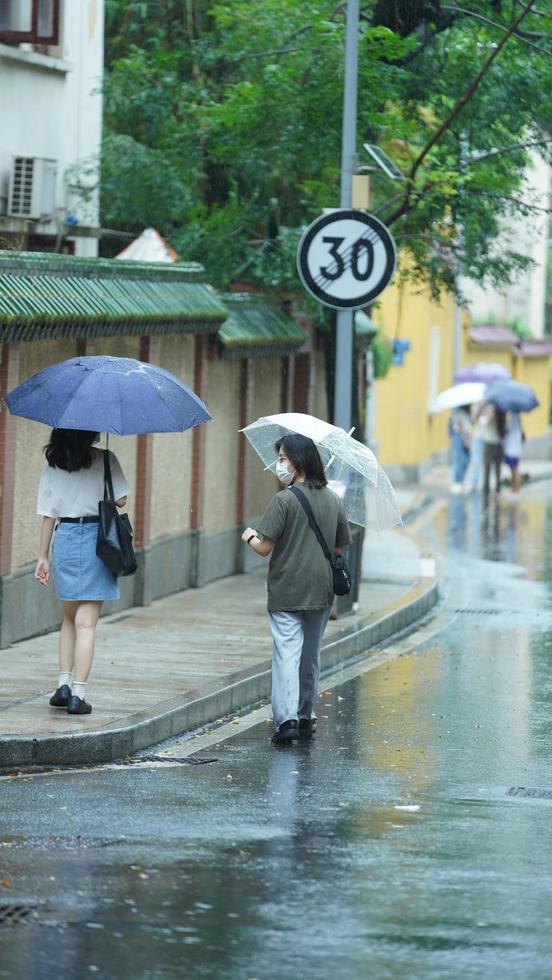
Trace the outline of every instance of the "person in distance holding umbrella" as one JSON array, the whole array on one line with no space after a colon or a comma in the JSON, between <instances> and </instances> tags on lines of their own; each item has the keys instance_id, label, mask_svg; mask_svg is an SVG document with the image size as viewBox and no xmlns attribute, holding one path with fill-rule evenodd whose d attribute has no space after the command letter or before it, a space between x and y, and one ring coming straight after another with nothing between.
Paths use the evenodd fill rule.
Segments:
<instances>
[{"instance_id":1,"label":"person in distance holding umbrella","mask_svg":"<svg viewBox=\"0 0 552 980\"><path fill-rule=\"evenodd\" d=\"M37 502L37 513L43 517L40 541L40 552L34 576L42 586L47 586L50 579L49 551L54 529L57 525L53 550L53 569L57 595L63 606L63 618L59 641L59 659L60 669L58 686L49 702L52 707L66 709L69 715L88 715L93 708L83 697L94 654L95 632L103 601L120 598L117 579L96 554L98 531L98 502L104 495L104 453L93 444L100 439L98 432L67 429L53 429L49 443L45 448L47 464L40 479ZM128 490L126 480L116 456L108 452L117 507L125 506Z\"/></svg>"}]
</instances>

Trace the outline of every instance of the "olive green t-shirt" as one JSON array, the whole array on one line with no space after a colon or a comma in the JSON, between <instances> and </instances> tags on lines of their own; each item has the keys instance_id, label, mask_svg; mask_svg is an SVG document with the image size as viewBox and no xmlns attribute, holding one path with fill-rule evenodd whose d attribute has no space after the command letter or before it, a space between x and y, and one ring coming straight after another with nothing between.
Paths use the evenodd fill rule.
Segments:
<instances>
[{"instance_id":1,"label":"olive green t-shirt","mask_svg":"<svg viewBox=\"0 0 552 980\"><path fill-rule=\"evenodd\" d=\"M256 527L256 531L276 543L271 555L268 576L268 610L272 612L324 609L333 603L333 581L332 570L312 529L301 505L292 492L287 489L279 492L273 497ZM330 552L333 556L336 547L343 547L351 543L351 536L342 502L334 492L327 488L316 489L299 483L298 488L307 497Z\"/></svg>"}]
</instances>

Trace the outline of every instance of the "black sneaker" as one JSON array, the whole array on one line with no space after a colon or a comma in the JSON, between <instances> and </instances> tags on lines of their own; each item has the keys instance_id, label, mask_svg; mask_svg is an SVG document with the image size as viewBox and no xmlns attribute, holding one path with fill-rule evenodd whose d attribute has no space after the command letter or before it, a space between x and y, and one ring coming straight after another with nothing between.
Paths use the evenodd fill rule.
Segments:
<instances>
[{"instance_id":1,"label":"black sneaker","mask_svg":"<svg viewBox=\"0 0 552 980\"><path fill-rule=\"evenodd\" d=\"M299 736L299 725L297 720L289 720L282 723L274 734L272 735L271 740L272 744L279 745L290 745L294 740L298 740Z\"/></svg>"},{"instance_id":2,"label":"black sneaker","mask_svg":"<svg viewBox=\"0 0 552 980\"><path fill-rule=\"evenodd\" d=\"M75 715L83 715L91 713L92 707L89 703L75 695L72 694L67 705L67 713Z\"/></svg>"},{"instance_id":3,"label":"black sneaker","mask_svg":"<svg viewBox=\"0 0 552 980\"><path fill-rule=\"evenodd\" d=\"M303 719L299 719L299 738L312 738L316 731L317 727L317 718L307 719L301 718Z\"/></svg>"},{"instance_id":4,"label":"black sneaker","mask_svg":"<svg viewBox=\"0 0 552 980\"><path fill-rule=\"evenodd\" d=\"M57 689L49 700L50 705L56 708L66 708L71 697L71 690L68 685L64 684Z\"/></svg>"}]
</instances>

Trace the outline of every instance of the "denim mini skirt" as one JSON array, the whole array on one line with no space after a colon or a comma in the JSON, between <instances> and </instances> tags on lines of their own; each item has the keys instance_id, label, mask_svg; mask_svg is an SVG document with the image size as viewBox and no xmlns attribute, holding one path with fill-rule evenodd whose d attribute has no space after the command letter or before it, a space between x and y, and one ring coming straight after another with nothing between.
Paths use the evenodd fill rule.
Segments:
<instances>
[{"instance_id":1,"label":"denim mini skirt","mask_svg":"<svg viewBox=\"0 0 552 980\"><path fill-rule=\"evenodd\" d=\"M53 550L53 569L56 592L60 601L98 601L119 599L119 591L117 579L96 554L96 546L98 531L98 523L59 523L55 535Z\"/></svg>"}]
</instances>

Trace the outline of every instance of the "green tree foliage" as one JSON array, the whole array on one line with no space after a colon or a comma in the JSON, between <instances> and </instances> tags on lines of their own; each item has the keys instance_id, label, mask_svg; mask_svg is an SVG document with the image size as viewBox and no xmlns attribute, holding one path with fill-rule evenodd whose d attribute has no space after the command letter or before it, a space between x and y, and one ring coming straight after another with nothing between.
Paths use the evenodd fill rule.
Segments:
<instances>
[{"instance_id":1,"label":"green tree foliage","mask_svg":"<svg viewBox=\"0 0 552 980\"><path fill-rule=\"evenodd\" d=\"M247 280L287 291L299 288L293 261L300 229L325 207L338 205L344 47L344 5L326 0L229 0L215 4L202 0L106 0L105 134L102 167L102 222L131 232L154 224L186 259L204 261L215 284ZM455 253L461 248L464 273L479 281L505 282L527 260L512 247L507 253L497 252L496 239L502 220L515 224L519 215L540 214L545 202L530 199L525 183L529 143L546 147L552 110L552 0L541 0L524 16L502 48L498 46L527 5L523 0L469 0L446 4L433 0L365 0L361 5L358 141L381 144L409 179L401 186L376 177L374 212L390 225L399 245L409 253L409 275L430 280L435 291L454 286Z\"/></svg>"}]
</instances>

